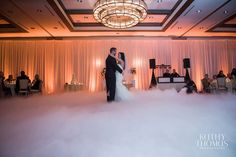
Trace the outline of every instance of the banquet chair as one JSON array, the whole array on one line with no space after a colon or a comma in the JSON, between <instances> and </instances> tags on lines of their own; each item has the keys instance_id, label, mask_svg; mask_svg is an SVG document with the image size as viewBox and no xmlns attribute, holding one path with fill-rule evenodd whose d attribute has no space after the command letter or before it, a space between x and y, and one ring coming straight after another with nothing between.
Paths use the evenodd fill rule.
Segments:
<instances>
[{"instance_id":1,"label":"banquet chair","mask_svg":"<svg viewBox=\"0 0 236 157\"><path fill-rule=\"evenodd\" d=\"M232 92L235 93L236 93L236 78L234 76L231 81L232 81Z\"/></svg>"},{"instance_id":2,"label":"banquet chair","mask_svg":"<svg viewBox=\"0 0 236 157\"><path fill-rule=\"evenodd\" d=\"M3 98L4 96L3 84L1 83L2 81L0 77L0 98Z\"/></svg>"},{"instance_id":3,"label":"banquet chair","mask_svg":"<svg viewBox=\"0 0 236 157\"><path fill-rule=\"evenodd\" d=\"M210 92L212 93L216 93L216 92L218 88L217 80L213 80L210 84Z\"/></svg>"},{"instance_id":4,"label":"banquet chair","mask_svg":"<svg viewBox=\"0 0 236 157\"><path fill-rule=\"evenodd\" d=\"M21 94L23 94L28 95L29 91L29 80L27 79L20 79L19 82L19 89L18 93Z\"/></svg>"},{"instance_id":5,"label":"banquet chair","mask_svg":"<svg viewBox=\"0 0 236 157\"><path fill-rule=\"evenodd\" d=\"M43 81L40 81L39 89L32 89L31 88L30 93L34 94L37 93L42 93Z\"/></svg>"},{"instance_id":6,"label":"banquet chair","mask_svg":"<svg viewBox=\"0 0 236 157\"><path fill-rule=\"evenodd\" d=\"M220 91L227 91L226 82L225 78L221 77L223 78L217 78L217 86L218 86L217 90Z\"/></svg>"}]
</instances>

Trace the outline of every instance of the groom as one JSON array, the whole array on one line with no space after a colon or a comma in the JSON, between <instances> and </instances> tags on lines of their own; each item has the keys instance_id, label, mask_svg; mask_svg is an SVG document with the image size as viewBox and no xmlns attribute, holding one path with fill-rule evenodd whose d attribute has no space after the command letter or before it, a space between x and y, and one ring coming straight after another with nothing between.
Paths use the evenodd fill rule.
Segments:
<instances>
[{"instance_id":1,"label":"groom","mask_svg":"<svg viewBox=\"0 0 236 157\"><path fill-rule=\"evenodd\" d=\"M115 58L110 55L116 56L114 55L116 55L116 51L117 49L113 47L111 48L110 49L110 53L107 58L106 61L106 70L105 77L106 81L107 97L107 101L110 102L114 101L115 97L116 83L116 77L115 72L118 71L121 73L123 72L121 68L118 66Z\"/></svg>"}]
</instances>

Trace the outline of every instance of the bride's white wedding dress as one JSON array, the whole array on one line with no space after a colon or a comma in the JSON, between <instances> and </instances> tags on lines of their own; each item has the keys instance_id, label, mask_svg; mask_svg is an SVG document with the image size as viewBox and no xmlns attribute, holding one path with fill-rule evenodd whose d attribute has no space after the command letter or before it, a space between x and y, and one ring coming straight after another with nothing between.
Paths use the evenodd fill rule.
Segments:
<instances>
[{"instance_id":1,"label":"bride's white wedding dress","mask_svg":"<svg viewBox=\"0 0 236 157\"><path fill-rule=\"evenodd\" d=\"M116 72L116 85L115 100L118 101L122 101L131 99L132 96L130 91L126 88L127 87L123 85L123 75L117 71ZM123 70L122 66L119 64L117 65Z\"/></svg>"}]
</instances>

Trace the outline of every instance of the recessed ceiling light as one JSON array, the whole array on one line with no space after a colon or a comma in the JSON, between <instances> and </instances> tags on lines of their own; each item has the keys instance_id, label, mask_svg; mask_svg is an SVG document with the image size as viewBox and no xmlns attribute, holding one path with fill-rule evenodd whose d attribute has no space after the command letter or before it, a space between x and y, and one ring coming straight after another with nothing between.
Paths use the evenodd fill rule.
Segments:
<instances>
[{"instance_id":1,"label":"recessed ceiling light","mask_svg":"<svg viewBox=\"0 0 236 157\"><path fill-rule=\"evenodd\" d=\"M201 13L203 11L199 9L200 10L195 11L198 13Z\"/></svg>"},{"instance_id":2,"label":"recessed ceiling light","mask_svg":"<svg viewBox=\"0 0 236 157\"><path fill-rule=\"evenodd\" d=\"M228 14L228 11L226 10L225 9L224 14Z\"/></svg>"},{"instance_id":3,"label":"recessed ceiling light","mask_svg":"<svg viewBox=\"0 0 236 157\"><path fill-rule=\"evenodd\" d=\"M36 12L41 13L42 13L42 10L41 9L37 9Z\"/></svg>"}]
</instances>

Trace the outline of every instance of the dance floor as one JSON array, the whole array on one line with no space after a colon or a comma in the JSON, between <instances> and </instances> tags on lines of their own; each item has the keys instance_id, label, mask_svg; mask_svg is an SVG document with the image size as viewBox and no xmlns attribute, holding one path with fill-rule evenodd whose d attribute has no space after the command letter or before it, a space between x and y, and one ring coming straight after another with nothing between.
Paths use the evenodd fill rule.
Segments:
<instances>
[{"instance_id":1,"label":"dance floor","mask_svg":"<svg viewBox=\"0 0 236 157\"><path fill-rule=\"evenodd\" d=\"M0 101L0 157L235 157L236 151L236 127L235 123L236 117L236 95L225 94L219 95L209 95L197 94L187 95L183 92L178 93L173 90L163 91L153 90L151 91L133 92L133 99L125 102L106 103L105 96L103 92L91 94L82 92L74 93L66 93L57 95L20 97L13 98Z\"/></svg>"}]
</instances>

